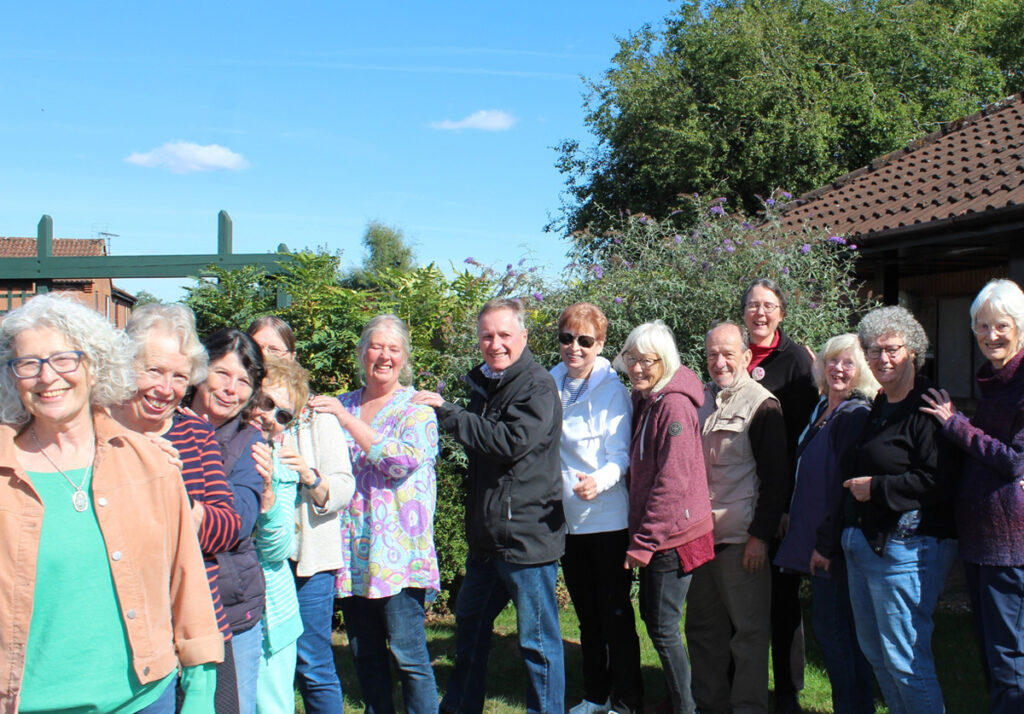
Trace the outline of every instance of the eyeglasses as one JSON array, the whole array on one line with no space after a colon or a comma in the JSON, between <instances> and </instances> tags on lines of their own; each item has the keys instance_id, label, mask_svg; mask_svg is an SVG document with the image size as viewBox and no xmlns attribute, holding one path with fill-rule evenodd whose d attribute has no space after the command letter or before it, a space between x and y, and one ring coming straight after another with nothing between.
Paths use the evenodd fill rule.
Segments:
<instances>
[{"instance_id":1,"label":"eyeglasses","mask_svg":"<svg viewBox=\"0 0 1024 714\"><path fill-rule=\"evenodd\" d=\"M660 358L653 359L649 358L639 358L630 354L625 354L622 358L629 369L638 364L644 369L650 369L653 365L662 361Z\"/></svg>"},{"instance_id":2,"label":"eyeglasses","mask_svg":"<svg viewBox=\"0 0 1024 714\"><path fill-rule=\"evenodd\" d=\"M878 360L883 352L891 359L895 358L899 351L905 347L905 345L899 345L887 346L885 347L873 346L867 350L867 357L871 360Z\"/></svg>"},{"instance_id":3,"label":"eyeglasses","mask_svg":"<svg viewBox=\"0 0 1024 714\"><path fill-rule=\"evenodd\" d=\"M1014 323L1004 322L999 322L993 325L983 323L974 323L973 330L977 336L987 336L990 332L994 332L999 337L1006 336L1014 328Z\"/></svg>"},{"instance_id":4,"label":"eyeglasses","mask_svg":"<svg viewBox=\"0 0 1024 714\"><path fill-rule=\"evenodd\" d=\"M265 353L269 355L277 357L281 357L289 354L289 350L275 346L271 345L261 345L261 350Z\"/></svg>"},{"instance_id":5,"label":"eyeglasses","mask_svg":"<svg viewBox=\"0 0 1024 714\"><path fill-rule=\"evenodd\" d=\"M575 340L579 345L580 347L586 349L592 347L597 341L595 337L587 335L577 335L567 332L560 332L558 336L558 341L563 345L571 345Z\"/></svg>"},{"instance_id":6,"label":"eyeglasses","mask_svg":"<svg viewBox=\"0 0 1024 714\"><path fill-rule=\"evenodd\" d=\"M278 407L270 396L264 394L260 396L256 403L256 407L265 412L272 413L275 420L280 426L287 426L294 420L295 416L294 411Z\"/></svg>"},{"instance_id":7,"label":"eyeglasses","mask_svg":"<svg viewBox=\"0 0 1024 714\"><path fill-rule=\"evenodd\" d=\"M837 357L827 359L825 365L830 368L841 367L845 370L849 371L856 369L856 363L850 359L841 359Z\"/></svg>"},{"instance_id":8,"label":"eyeglasses","mask_svg":"<svg viewBox=\"0 0 1024 714\"><path fill-rule=\"evenodd\" d=\"M48 364L53 371L59 374L66 374L74 371L80 366L84 352L75 350L52 353L48 358L27 357L10 359L6 364L17 379L30 379L40 375L44 364Z\"/></svg>"},{"instance_id":9,"label":"eyeglasses","mask_svg":"<svg viewBox=\"0 0 1024 714\"><path fill-rule=\"evenodd\" d=\"M749 302L746 306L745 311L755 313L762 308L765 314L772 314L780 308L779 304L768 302L760 303L762 302Z\"/></svg>"}]
</instances>

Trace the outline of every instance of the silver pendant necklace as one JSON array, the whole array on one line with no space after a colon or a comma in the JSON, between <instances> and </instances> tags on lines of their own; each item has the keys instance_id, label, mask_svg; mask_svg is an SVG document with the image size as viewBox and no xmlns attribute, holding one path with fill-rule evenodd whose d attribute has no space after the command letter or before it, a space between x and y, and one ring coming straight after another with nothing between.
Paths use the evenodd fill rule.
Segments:
<instances>
[{"instance_id":1,"label":"silver pendant necklace","mask_svg":"<svg viewBox=\"0 0 1024 714\"><path fill-rule=\"evenodd\" d=\"M34 441L40 452L44 457L68 482L75 490L72 496L72 505L77 512L84 512L88 509L89 503L88 496L84 490L85 483L88 479L91 472L91 466L86 471L86 473L80 485L76 485L72 479L58 466L44 450L33 428L30 429Z\"/></svg>"}]
</instances>

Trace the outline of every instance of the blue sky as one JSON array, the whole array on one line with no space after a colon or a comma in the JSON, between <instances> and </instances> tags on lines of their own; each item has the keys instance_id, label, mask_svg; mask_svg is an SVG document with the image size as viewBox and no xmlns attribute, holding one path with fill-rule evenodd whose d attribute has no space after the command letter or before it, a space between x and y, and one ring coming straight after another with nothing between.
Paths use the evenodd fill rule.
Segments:
<instances>
[{"instance_id":1,"label":"blue sky","mask_svg":"<svg viewBox=\"0 0 1024 714\"><path fill-rule=\"evenodd\" d=\"M596 78L609 67L620 38L648 23L657 25L675 6L667 0L634 0L404 3L300 2L208 2L200 3L7 3L0 59L0 236L33 236L42 213L53 216L55 237L89 238L109 231L112 254L215 253L217 212L224 208L234 220L234 252L267 253L283 242L292 248L325 246L342 252L347 265L362 261L361 237L368 221L379 220L402 229L422 262L459 263L468 256L500 265L527 255L554 274L564 265L566 244L542 228L558 211L563 184L552 147L568 137L589 141L583 122L581 75ZM164 299L178 299L183 281L117 281L128 290L146 289Z\"/></svg>"}]
</instances>

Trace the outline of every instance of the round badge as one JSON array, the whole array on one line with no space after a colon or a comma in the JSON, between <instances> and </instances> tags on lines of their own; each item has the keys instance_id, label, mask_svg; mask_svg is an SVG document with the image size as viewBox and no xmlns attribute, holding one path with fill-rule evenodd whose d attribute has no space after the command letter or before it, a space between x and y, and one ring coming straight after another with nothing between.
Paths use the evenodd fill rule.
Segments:
<instances>
[{"instance_id":1,"label":"round badge","mask_svg":"<svg viewBox=\"0 0 1024 714\"><path fill-rule=\"evenodd\" d=\"M764 369L760 366L756 366L750 375L757 381L761 381L764 377L765 373Z\"/></svg>"},{"instance_id":2,"label":"round badge","mask_svg":"<svg viewBox=\"0 0 1024 714\"><path fill-rule=\"evenodd\" d=\"M677 436L682 433L682 427L681 422L675 421L669 425L669 432L671 436Z\"/></svg>"}]
</instances>

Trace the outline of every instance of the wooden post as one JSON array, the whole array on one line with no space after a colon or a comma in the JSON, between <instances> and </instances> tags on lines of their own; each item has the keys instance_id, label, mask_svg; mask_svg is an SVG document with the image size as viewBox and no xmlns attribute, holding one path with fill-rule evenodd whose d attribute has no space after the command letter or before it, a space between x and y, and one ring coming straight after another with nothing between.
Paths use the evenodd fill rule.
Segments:
<instances>
[{"instance_id":1,"label":"wooden post","mask_svg":"<svg viewBox=\"0 0 1024 714\"><path fill-rule=\"evenodd\" d=\"M53 257L53 221L51 216L44 214L39 221L37 228L37 258L41 264L47 259ZM36 282L36 293L47 293L50 291L51 281L44 279Z\"/></svg>"},{"instance_id":2,"label":"wooden post","mask_svg":"<svg viewBox=\"0 0 1024 714\"><path fill-rule=\"evenodd\" d=\"M232 255L233 231L233 227L231 219L226 211L222 210L218 214L218 254L223 255Z\"/></svg>"}]
</instances>

